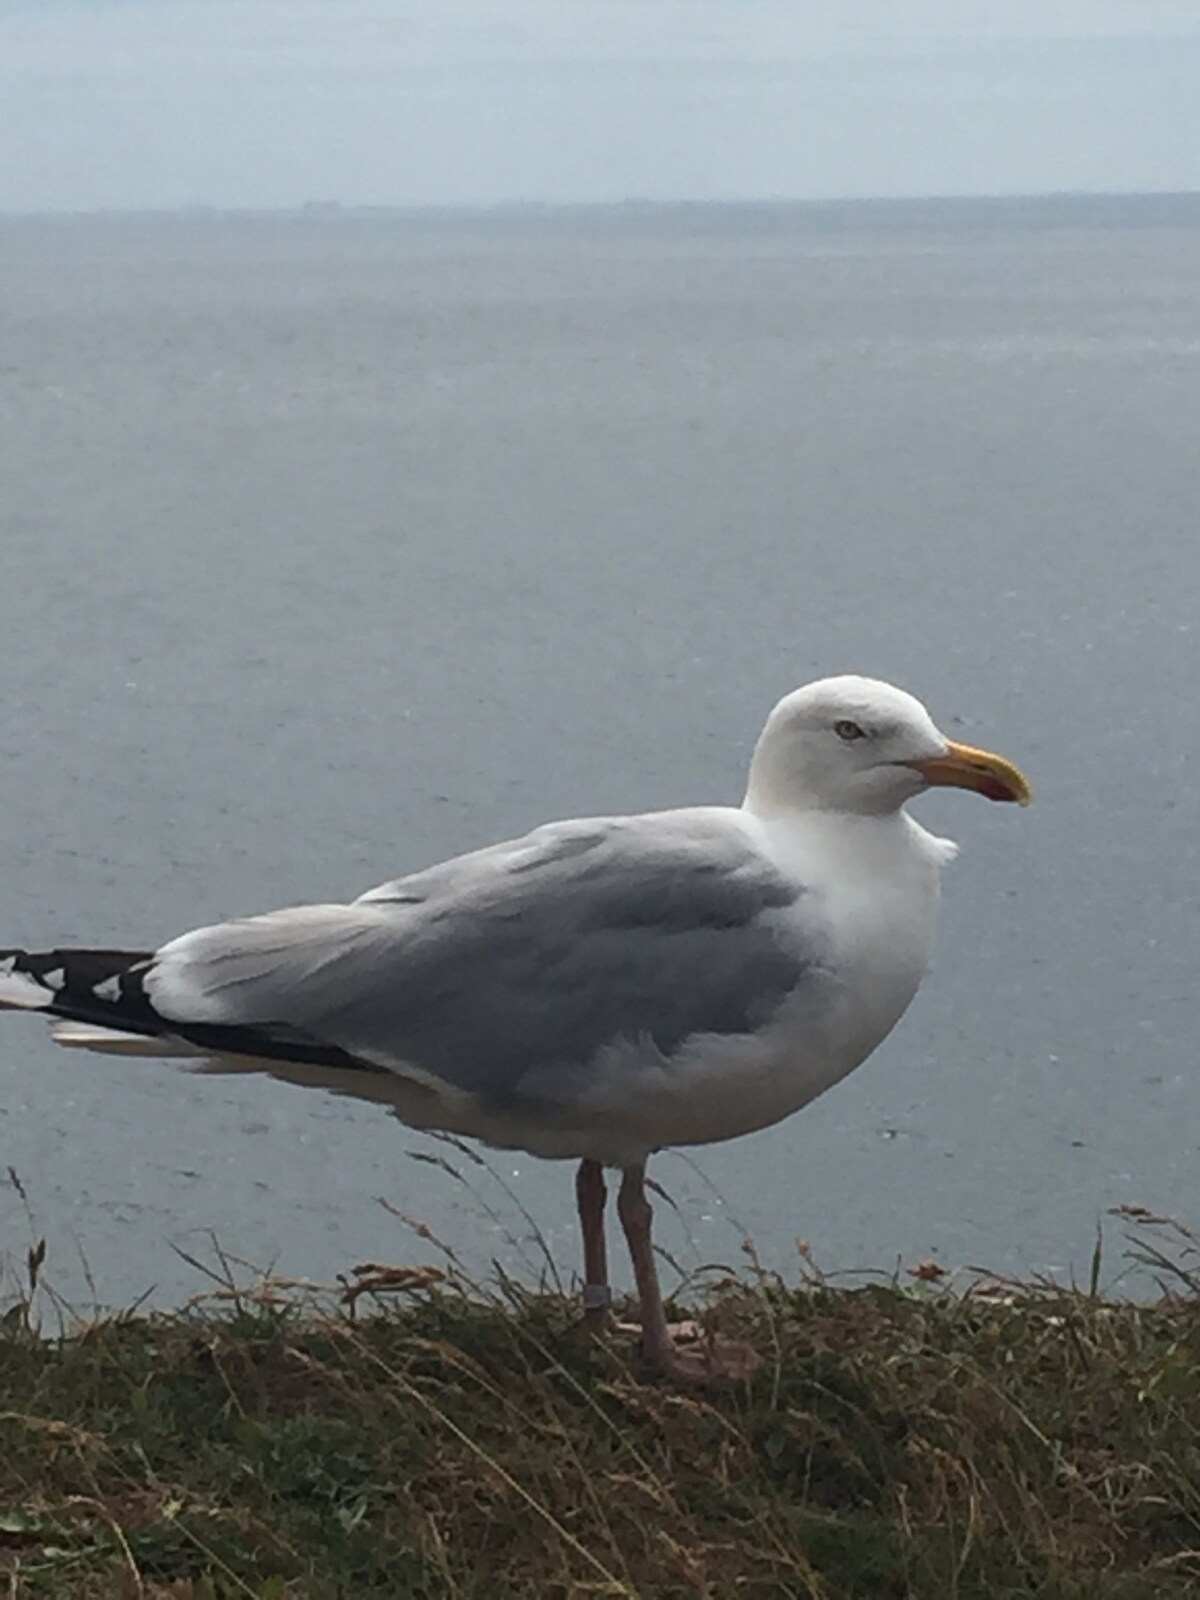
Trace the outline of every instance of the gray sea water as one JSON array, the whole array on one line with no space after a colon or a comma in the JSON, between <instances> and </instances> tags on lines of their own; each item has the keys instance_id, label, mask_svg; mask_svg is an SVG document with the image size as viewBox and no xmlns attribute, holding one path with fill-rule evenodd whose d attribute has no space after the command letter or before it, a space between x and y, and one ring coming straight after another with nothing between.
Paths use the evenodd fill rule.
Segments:
<instances>
[{"instance_id":1,"label":"gray sea water","mask_svg":"<svg viewBox=\"0 0 1200 1600\"><path fill-rule=\"evenodd\" d=\"M1134 1202L1200 1222L1197 900L1200 871L1200 201L520 212L473 216L320 215L3 219L0 237L0 943L152 943L202 921L306 899L347 897L382 879L560 815L738 798L751 745L774 698L816 674L861 669L911 687L958 736L995 746L1027 766L1039 795L1028 813L945 793L919 803L921 819L958 839L935 968L903 1025L866 1066L798 1118L753 1138L655 1164L680 1213L662 1207L661 1238L685 1266L738 1257L744 1230L769 1264L791 1271L801 1236L827 1269L885 1268L919 1258L1085 1276L1099 1217ZM0 1027L0 1159L26 1191L0 1183L0 1248L13 1260L44 1233L51 1280L76 1299L122 1303L148 1290L166 1302L204 1285L172 1248L206 1252L208 1232L250 1263L324 1280L360 1259L419 1260L424 1249L378 1198L428 1223L476 1269L538 1270L525 1207L566 1275L577 1264L570 1168L492 1156L493 1176L454 1156L475 1191L409 1152L436 1149L377 1109L261 1080L197 1079L165 1063L112 1061L56 1051L37 1022L8 1016ZM1111 1224L1107 1276L1120 1270L1121 1232Z\"/></svg>"}]
</instances>

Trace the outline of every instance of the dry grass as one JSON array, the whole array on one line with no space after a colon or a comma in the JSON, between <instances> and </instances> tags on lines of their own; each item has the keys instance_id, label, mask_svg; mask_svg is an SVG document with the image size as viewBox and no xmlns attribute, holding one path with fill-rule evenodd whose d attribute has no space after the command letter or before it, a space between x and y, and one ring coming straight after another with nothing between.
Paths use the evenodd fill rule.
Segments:
<instances>
[{"instance_id":1,"label":"dry grass","mask_svg":"<svg viewBox=\"0 0 1200 1600\"><path fill-rule=\"evenodd\" d=\"M1200 1595L1200 1307L1185 1235L1150 1246L1172 1290L1154 1304L1106 1303L1097 1293L981 1282L951 1291L934 1279L855 1289L725 1284L702 1312L708 1325L755 1341L768 1363L750 1388L703 1396L679 1393L643 1372L628 1343L587 1344L573 1331L574 1306L555 1294L485 1299L431 1273L362 1275L343 1304L268 1281L168 1315L126 1316L46 1338L33 1323L38 1260L0 1327L0 1597L310 1600L514 1600L601 1596L953 1600L967 1596L1137 1600Z\"/></svg>"}]
</instances>

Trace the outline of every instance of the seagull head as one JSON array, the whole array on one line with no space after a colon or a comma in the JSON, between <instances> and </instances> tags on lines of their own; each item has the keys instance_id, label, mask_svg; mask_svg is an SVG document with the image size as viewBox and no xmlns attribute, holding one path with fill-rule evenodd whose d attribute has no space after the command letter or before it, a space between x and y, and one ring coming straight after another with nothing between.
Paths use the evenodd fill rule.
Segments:
<instances>
[{"instance_id":1,"label":"seagull head","mask_svg":"<svg viewBox=\"0 0 1200 1600\"><path fill-rule=\"evenodd\" d=\"M970 789L995 801L1029 804L1033 794L1021 770L1001 756L945 738L919 700L890 684L859 676L841 676L818 680L784 697L770 714L753 756L746 799L747 809L764 814L817 810L863 815L889 814L932 785Z\"/></svg>"}]
</instances>

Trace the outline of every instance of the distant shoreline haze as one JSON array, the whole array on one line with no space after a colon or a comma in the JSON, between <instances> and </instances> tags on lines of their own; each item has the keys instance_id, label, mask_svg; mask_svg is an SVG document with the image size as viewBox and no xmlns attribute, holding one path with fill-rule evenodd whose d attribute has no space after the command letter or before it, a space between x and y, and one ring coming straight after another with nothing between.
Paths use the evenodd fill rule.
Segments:
<instances>
[{"instance_id":1,"label":"distant shoreline haze","mask_svg":"<svg viewBox=\"0 0 1200 1600\"><path fill-rule=\"evenodd\" d=\"M1123 222L1200 222L1200 190L1126 192L1097 190L994 195L940 195L896 197L849 196L833 198L806 198L640 199L582 201L513 199L493 202L429 204L373 204L324 199L272 206L231 206L199 201L168 206L72 208L9 208L0 210L0 221L11 218L101 217L303 217L313 219L377 217L386 218L498 218L662 216L669 218L707 213L731 217L785 215L807 218L823 226L843 216L868 218L877 226L892 218L905 225L968 216L1011 224L1027 221L1054 221L1066 218L1118 226Z\"/></svg>"}]
</instances>

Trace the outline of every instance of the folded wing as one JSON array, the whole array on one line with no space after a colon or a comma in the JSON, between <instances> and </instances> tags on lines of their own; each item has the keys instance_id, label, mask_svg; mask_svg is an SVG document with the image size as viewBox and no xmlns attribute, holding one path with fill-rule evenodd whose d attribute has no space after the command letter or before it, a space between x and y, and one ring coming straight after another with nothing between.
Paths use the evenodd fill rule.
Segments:
<instances>
[{"instance_id":1,"label":"folded wing","mask_svg":"<svg viewBox=\"0 0 1200 1600\"><path fill-rule=\"evenodd\" d=\"M185 933L153 954L54 952L68 980L45 988L46 957L13 952L15 972L47 1014L142 1036L162 1035L205 1051L402 1075L499 1104L521 1099L523 1084L546 1082L557 1066L582 1066L619 1040L644 1040L665 1057L696 1034L740 1035L761 1027L800 981L814 954L796 932L797 887L757 850L736 812L692 811L558 824L379 887L350 905L300 906Z\"/></svg>"}]
</instances>

